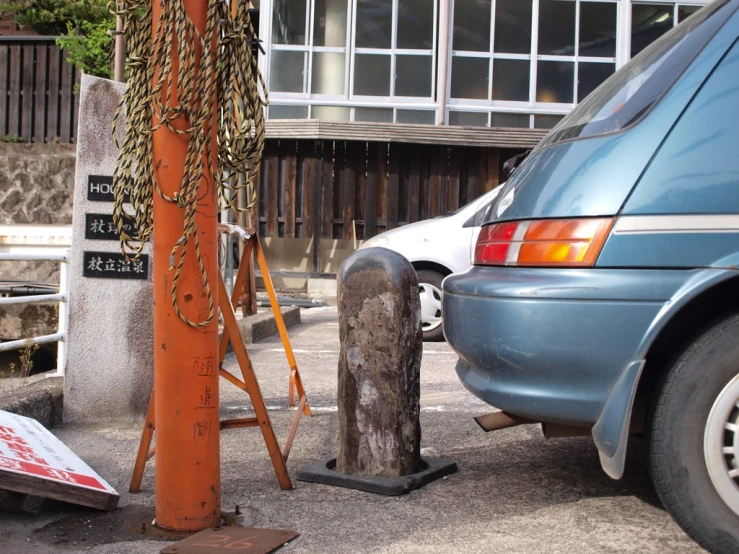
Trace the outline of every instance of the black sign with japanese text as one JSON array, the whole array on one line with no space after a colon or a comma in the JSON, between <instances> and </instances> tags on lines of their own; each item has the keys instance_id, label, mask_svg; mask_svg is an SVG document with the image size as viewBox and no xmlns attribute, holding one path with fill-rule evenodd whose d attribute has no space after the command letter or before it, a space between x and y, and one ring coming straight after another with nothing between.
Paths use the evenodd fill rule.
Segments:
<instances>
[{"instance_id":1,"label":"black sign with japanese text","mask_svg":"<svg viewBox=\"0 0 739 554\"><path fill-rule=\"evenodd\" d=\"M100 252L91 252L85 251L83 254L83 276L93 278L132 279L146 280L148 276L148 256L142 254L138 260L126 260L122 253Z\"/></svg>"},{"instance_id":2,"label":"black sign with japanese text","mask_svg":"<svg viewBox=\"0 0 739 554\"><path fill-rule=\"evenodd\" d=\"M119 241L119 235L116 228L111 214L105 214L90 213L86 214L85 233L85 238L91 240L110 240ZM124 231L131 237L136 236L137 232L134 221L127 218L124 221Z\"/></svg>"},{"instance_id":3,"label":"black sign with japanese text","mask_svg":"<svg viewBox=\"0 0 739 554\"><path fill-rule=\"evenodd\" d=\"M87 200L91 201L114 202L113 187L113 176L88 175ZM128 202L129 198L127 194L124 201Z\"/></svg>"}]
</instances>

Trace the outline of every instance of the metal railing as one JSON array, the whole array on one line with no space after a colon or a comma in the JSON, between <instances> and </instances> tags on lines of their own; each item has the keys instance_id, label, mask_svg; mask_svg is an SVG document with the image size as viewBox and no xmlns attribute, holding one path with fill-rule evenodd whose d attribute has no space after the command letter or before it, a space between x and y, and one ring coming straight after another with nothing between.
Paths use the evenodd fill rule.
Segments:
<instances>
[{"instance_id":1,"label":"metal railing","mask_svg":"<svg viewBox=\"0 0 739 554\"><path fill-rule=\"evenodd\" d=\"M24 339L0 342L0 352L21 349L32 343L39 345L58 342L57 359L57 371L49 376L63 376L66 368L69 303L69 270L70 252L66 251L62 253L39 253L35 252L21 253L6 253L0 252L0 261L54 261L60 263L60 280L58 293L37 295L0 297L0 306L51 302L59 304L58 325L57 333Z\"/></svg>"}]
</instances>

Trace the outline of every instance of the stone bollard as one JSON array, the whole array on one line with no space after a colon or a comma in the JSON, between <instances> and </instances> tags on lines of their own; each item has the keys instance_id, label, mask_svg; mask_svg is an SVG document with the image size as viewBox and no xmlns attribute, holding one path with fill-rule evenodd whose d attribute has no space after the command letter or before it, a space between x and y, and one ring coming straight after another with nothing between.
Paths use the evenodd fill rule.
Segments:
<instances>
[{"instance_id":1,"label":"stone bollard","mask_svg":"<svg viewBox=\"0 0 739 554\"><path fill-rule=\"evenodd\" d=\"M339 362L338 389L339 449L338 458L315 463L298 471L298 480L346 487L387 495L400 495L456 471L456 464L450 460L420 457L420 368L422 352L422 339L420 302L417 276L411 264L401 255L383 248L371 248L354 253L343 263L338 280L338 303L341 347Z\"/></svg>"},{"instance_id":2,"label":"stone bollard","mask_svg":"<svg viewBox=\"0 0 739 554\"><path fill-rule=\"evenodd\" d=\"M396 477L416 473L419 469L421 432L419 420L420 370L422 351L421 311L416 272L402 255L386 249L366 249L358 252L346 260L340 269L338 294L339 324L341 344L338 379L339 449L336 466L338 472L354 475Z\"/></svg>"}]
</instances>

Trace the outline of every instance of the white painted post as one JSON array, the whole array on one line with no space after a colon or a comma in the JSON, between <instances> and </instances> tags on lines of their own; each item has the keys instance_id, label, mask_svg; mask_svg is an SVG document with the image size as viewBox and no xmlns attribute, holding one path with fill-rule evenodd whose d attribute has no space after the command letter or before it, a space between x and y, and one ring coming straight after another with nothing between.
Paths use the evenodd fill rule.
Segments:
<instances>
[{"instance_id":1,"label":"white painted post","mask_svg":"<svg viewBox=\"0 0 739 554\"><path fill-rule=\"evenodd\" d=\"M437 97L439 107L437 113L437 125L443 125L447 123L447 117L446 113L447 105L448 80L450 53L450 43L451 39L450 32L451 0L442 0L440 4L439 25L439 44L437 86Z\"/></svg>"},{"instance_id":2,"label":"white painted post","mask_svg":"<svg viewBox=\"0 0 739 554\"><path fill-rule=\"evenodd\" d=\"M69 305L70 297L69 274L70 270L69 265L69 261L63 261L60 265L60 293L66 297L59 303L58 324L58 333L62 335L62 339L58 342L57 365L56 376L64 376L66 368L68 331Z\"/></svg>"}]
</instances>

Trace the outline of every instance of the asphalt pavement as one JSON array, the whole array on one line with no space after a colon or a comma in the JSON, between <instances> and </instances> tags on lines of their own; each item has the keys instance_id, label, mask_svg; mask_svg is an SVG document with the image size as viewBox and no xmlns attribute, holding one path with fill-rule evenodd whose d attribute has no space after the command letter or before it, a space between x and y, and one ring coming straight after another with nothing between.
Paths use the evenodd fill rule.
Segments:
<instances>
[{"instance_id":1,"label":"asphalt pavement","mask_svg":"<svg viewBox=\"0 0 739 554\"><path fill-rule=\"evenodd\" d=\"M385 497L362 492L296 481L293 492L279 489L258 429L229 430L222 433L222 511L244 526L292 529L302 535L279 551L286 553L472 553L699 552L699 548L684 534L660 505L635 447L630 454L625 478L614 482L601 471L596 448L588 437L545 440L538 426L529 425L485 434L471 418L492 409L463 390L454 371L456 357L445 343L425 343L421 372L421 406L422 446L458 463L459 472L402 497ZM154 553L173 541L151 527L154 511L154 460L147 465L141 494L127 493L141 427L58 427L53 432L122 494L117 512L108 514L50 503L38 515L0 513L0 552L31 554L53 552ZM302 310L303 324L290 330L291 340L314 415L301 421L288 464L291 472L312 462L336 456L338 429L336 388L339 345L336 307ZM248 347L278 438L284 440L294 413L287 405L288 366L278 337ZM224 417L247 417L252 414L246 394L222 380L221 406ZM225 365L230 371L239 372L232 354Z\"/></svg>"}]
</instances>

